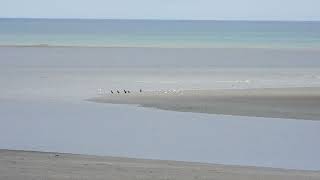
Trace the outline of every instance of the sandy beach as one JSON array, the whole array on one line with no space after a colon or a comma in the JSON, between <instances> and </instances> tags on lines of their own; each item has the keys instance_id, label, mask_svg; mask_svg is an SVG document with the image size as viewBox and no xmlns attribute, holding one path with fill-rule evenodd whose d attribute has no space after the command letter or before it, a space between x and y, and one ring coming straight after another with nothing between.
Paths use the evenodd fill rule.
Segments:
<instances>
[{"instance_id":1,"label":"sandy beach","mask_svg":"<svg viewBox=\"0 0 320 180\"><path fill-rule=\"evenodd\" d=\"M320 178L320 171L306 171L290 170L267 168L231 166L195 163L168 161L136 159L112 157L106 157L82 155L55 153L20 151L4 150L0 150L0 179L7 180L16 180L25 179L23 180L36 179L60 180L69 179L84 179L97 180L103 179L116 180L149 179L155 180L160 179L173 180L206 179L241 180L269 179L276 180L303 180L301 179L315 180Z\"/></svg>"},{"instance_id":2,"label":"sandy beach","mask_svg":"<svg viewBox=\"0 0 320 180\"><path fill-rule=\"evenodd\" d=\"M137 104L144 107L159 108L157 109L187 112L233 115L262 117L283 118L313 120L320 120L320 114L319 110L320 104L320 88L281 88L277 89L253 89L231 90L207 90L163 91L159 91L125 94L112 94L90 99L92 101L101 103L124 104Z\"/></svg>"}]
</instances>

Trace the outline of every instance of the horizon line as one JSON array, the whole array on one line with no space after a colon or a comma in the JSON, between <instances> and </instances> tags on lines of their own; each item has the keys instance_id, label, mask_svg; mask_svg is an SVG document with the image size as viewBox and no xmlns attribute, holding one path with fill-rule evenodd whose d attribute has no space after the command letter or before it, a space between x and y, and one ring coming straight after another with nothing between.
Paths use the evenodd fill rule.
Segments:
<instances>
[{"instance_id":1,"label":"horizon line","mask_svg":"<svg viewBox=\"0 0 320 180\"><path fill-rule=\"evenodd\" d=\"M44 20L108 20L127 21L131 21L129 20L136 21L220 21L239 22L320 22L320 20L280 20L256 19L167 19L147 18L143 19L137 18L66 18L38 17L0 17L0 19L25 19Z\"/></svg>"}]
</instances>

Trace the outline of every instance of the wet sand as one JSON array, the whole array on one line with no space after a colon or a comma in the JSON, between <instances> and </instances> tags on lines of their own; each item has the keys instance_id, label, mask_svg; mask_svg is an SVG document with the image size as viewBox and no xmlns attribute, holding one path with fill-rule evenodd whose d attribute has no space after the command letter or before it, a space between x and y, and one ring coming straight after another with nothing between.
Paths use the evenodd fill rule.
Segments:
<instances>
[{"instance_id":1,"label":"wet sand","mask_svg":"<svg viewBox=\"0 0 320 180\"><path fill-rule=\"evenodd\" d=\"M136 179L169 180L210 179L233 180L253 180L258 179L262 180L266 179L271 180L301 180L305 179L312 180L320 179L320 171L310 171L290 170L267 168L232 166L208 164L183 162L155 160L133 159L128 158L108 157L54 153L4 150L0 150L0 179L7 180L18 180L22 179L26 180L33 179L61 180L68 179L85 179L96 180L100 179L117 180L132 180Z\"/></svg>"},{"instance_id":2,"label":"wet sand","mask_svg":"<svg viewBox=\"0 0 320 180\"><path fill-rule=\"evenodd\" d=\"M88 100L100 103L125 104L136 104L144 107L148 107L174 111L218 114L261 117L282 118L294 119L315 120L320 120L320 88L281 88L277 89L259 89L225 90L195 90L173 91L164 91L142 92L143 93L136 92L129 94L110 94L90 99Z\"/></svg>"}]
</instances>

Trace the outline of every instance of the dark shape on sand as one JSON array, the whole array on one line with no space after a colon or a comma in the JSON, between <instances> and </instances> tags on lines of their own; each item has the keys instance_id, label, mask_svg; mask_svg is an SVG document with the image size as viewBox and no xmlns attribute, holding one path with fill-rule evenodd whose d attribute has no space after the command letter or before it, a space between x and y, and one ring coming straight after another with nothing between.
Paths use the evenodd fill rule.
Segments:
<instances>
[{"instance_id":1,"label":"dark shape on sand","mask_svg":"<svg viewBox=\"0 0 320 180\"><path fill-rule=\"evenodd\" d=\"M113 93L113 91L111 90L112 95Z\"/></svg>"},{"instance_id":2,"label":"dark shape on sand","mask_svg":"<svg viewBox=\"0 0 320 180\"><path fill-rule=\"evenodd\" d=\"M120 93L117 89L117 93L119 94Z\"/></svg>"},{"instance_id":3,"label":"dark shape on sand","mask_svg":"<svg viewBox=\"0 0 320 180\"><path fill-rule=\"evenodd\" d=\"M125 91L124 89L124 93L127 93L126 89Z\"/></svg>"},{"instance_id":4,"label":"dark shape on sand","mask_svg":"<svg viewBox=\"0 0 320 180\"><path fill-rule=\"evenodd\" d=\"M142 89L140 89L140 94L142 91Z\"/></svg>"}]
</instances>

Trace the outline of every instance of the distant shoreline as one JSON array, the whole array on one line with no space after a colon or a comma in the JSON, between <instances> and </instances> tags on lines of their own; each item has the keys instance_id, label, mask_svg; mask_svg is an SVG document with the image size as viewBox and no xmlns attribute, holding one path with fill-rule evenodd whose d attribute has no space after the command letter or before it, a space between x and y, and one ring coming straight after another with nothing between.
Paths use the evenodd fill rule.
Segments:
<instances>
[{"instance_id":1,"label":"distant shoreline","mask_svg":"<svg viewBox=\"0 0 320 180\"><path fill-rule=\"evenodd\" d=\"M261 20L255 19L244 20L238 19L224 19L226 20L220 19L139 19L137 18L133 19L117 18L111 19L113 18L51 18L21 17L0 17L0 20L54 20L60 20L58 21L65 20L73 20L71 21L77 20L84 21L88 20L99 21L170 21L175 22L179 21L184 22L231 22L250 22L255 23L259 22L264 23L270 22L275 23L279 22L280 23L319 23L320 21L320 20L280 20L260 19Z\"/></svg>"},{"instance_id":2,"label":"distant shoreline","mask_svg":"<svg viewBox=\"0 0 320 180\"><path fill-rule=\"evenodd\" d=\"M273 89L254 89L222 90L194 90L155 92L157 91L139 93L139 92L127 95L109 95L88 99L91 101L100 103L123 104L135 104L144 107L155 108L165 110L184 112L193 112L197 113L218 114L244 116L279 118L311 120L320 120L320 114L319 110L320 106L320 88L277 88Z\"/></svg>"},{"instance_id":3,"label":"distant shoreline","mask_svg":"<svg viewBox=\"0 0 320 180\"><path fill-rule=\"evenodd\" d=\"M225 46L227 47L220 46L222 47L216 46L184 46L186 47L178 46L156 46L158 45L152 46L147 45L145 46L141 46L137 45L133 46L120 46L122 45L116 46L117 45L109 46L89 45L60 45L40 44L20 45L12 45L0 44L0 48L107 48L111 49L113 48L126 49L130 48L135 49L143 48L148 49L221 49L225 50L230 49L230 50L235 49L252 50L256 49L257 50L286 50L291 51L289 50L296 51L320 51L320 46L319 48L301 47L277 47L257 46Z\"/></svg>"}]
</instances>

